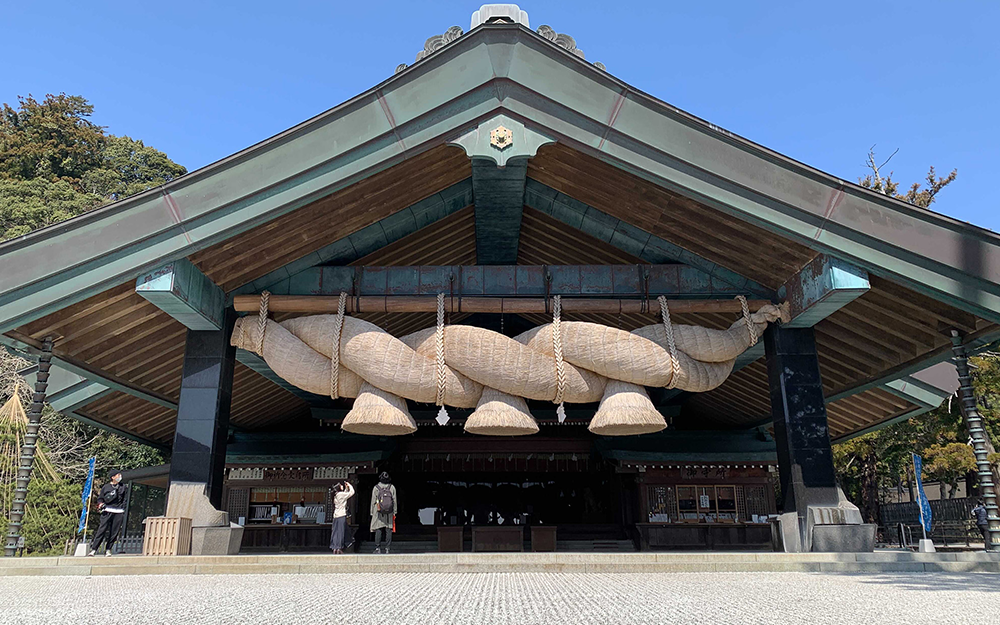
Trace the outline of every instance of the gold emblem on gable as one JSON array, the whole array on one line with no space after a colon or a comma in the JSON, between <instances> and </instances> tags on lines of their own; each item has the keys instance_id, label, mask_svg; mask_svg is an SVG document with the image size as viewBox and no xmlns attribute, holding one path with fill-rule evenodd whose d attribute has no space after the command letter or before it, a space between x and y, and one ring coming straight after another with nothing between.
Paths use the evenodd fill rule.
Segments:
<instances>
[{"instance_id":1,"label":"gold emblem on gable","mask_svg":"<svg viewBox=\"0 0 1000 625\"><path fill-rule=\"evenodd\" d=\"M513 141L512 132L502 125L491 131L490 136L491 141L490 142L493 147L499 150L503 150L511 146Z\"/></svg>"}]
</instances>

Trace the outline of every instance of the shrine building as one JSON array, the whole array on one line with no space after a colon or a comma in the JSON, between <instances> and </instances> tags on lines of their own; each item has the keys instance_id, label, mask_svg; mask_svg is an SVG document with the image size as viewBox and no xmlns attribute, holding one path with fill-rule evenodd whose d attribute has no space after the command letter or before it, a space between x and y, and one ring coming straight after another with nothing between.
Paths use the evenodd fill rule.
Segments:
<instances>
[{"instance_id":1,"label":"shrine building","mask_svg":"<svg viewBox=\"0 0 1000 625\"><path fill-rule=\"evenodd\" d=\"M399 492L394 546L400 550L635 550L686 549L871 550L875 531L837 491L831 445L933 409L955 392L954 350L974 351L1000 339L1000 239L997 234L838 179L727 131L623 82L555 26L532 26L525 11L509 5L483 5L468 25L429 38L414 62L390 69L373 88L286 131L157 188L0 244L0 341L40 357L49 377L31 373L56 411L169 452L169 465L137 472L128 532L141 532L142 516L170 513L159 488L192 483L240 529L239 551L326 551L332 514L329 488L345 478L359 486L349 521L367 541L371 490L385 471Z\"/></svg>"}]
</instances>

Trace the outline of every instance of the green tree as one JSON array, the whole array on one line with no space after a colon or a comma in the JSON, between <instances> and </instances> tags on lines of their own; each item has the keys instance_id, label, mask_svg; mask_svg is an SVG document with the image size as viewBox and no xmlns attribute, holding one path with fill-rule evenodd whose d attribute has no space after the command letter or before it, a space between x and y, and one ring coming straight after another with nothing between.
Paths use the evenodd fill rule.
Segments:
<instances>
[{"instance_id":1,"label":"green tree","mask_svg":"<svg viewBox=\"0 0 1000 625\"><path fill-rule=\"evenodd\" d=\"M923 452L925 462L923 471L930 479L938 481L949 487L948 499L953 498L958 487L959 480L963 479L967 473L975 468L975 457L971 447L963 443L953 442L944 444L935 444L926 448Z\"/></svg>"},{"instance_id":2,"label":"green tree","mask_svg":"<svg viewBox=\"0 0 1000 625\"><path fill-rule=\"evenodd\" d=\"M173 162L162 152L144 144L141 140L134 140L127 136L119 136L110 135L102 152L100 167L90 170L84 175L82 184L87 191L111 201L116 201L166 183L187 173L186 168Z\"/></svg>"},{"instance_id":3,"label":"green tree","mask_svg":"<svg viewBox=\"0 0 1000 625\"><path fill-rule=\"evenodd\" d=\"M90 193L81 193L65 180L49 180L42 177L29 180L0 179L0 241L26 234L32 231L67 219L102 204L103 198Z\"/></svg>"},{"instance_id":4,"label":"green tree","mask_svg":"<svg viewBox=\"0 0 1000 625\"><path fill-rule=\"evenodd\" d=\"M100 166L105 140L103 129L87 119L93 113L93 107L82 96L68 96L64 93L57 95L48 94L40 104L30 95L18 98L20 104L16 110L5 102L0 120L0 176L23 180L38 178L49 180L63 179L76 184L85 173Z\"/></svg>"},{"instance_id":5,"label":"green tree","mask_svg":"<svg viewBox=\"0 0 1000 625\"><path fill-rule=\"evenodd\" d=\"M881 164L877 164L873 146L869 151L866 166L871 172L858 180L860 185L878 192L907 202L923 208L928 208L935 200L938 193L957 178L957 169L953 169L947 177L938 177L932 165L925 178L926 186L918 182L913 183L904 194L899 192L899 183L892 180L893 172L883 176L882 170L896 153L895 152Z\"/></svg>"},{"instance_id":6,"label":"green tree","mask_svg":"<svg viewBox=\"0 0 1000 625\"><path fill-rule=\"evenodd\" d=\"M69 218L108 202L112 202L166 183L186 173L186 169L169 159L166 154L131 137L106 135L103 128L88 120L94 109L83 97L61 94L48 96L40 103L30 96L21 98L17 109L4 103L0 123L0 240L15 237Z\"/></svg>"}]
</instances>

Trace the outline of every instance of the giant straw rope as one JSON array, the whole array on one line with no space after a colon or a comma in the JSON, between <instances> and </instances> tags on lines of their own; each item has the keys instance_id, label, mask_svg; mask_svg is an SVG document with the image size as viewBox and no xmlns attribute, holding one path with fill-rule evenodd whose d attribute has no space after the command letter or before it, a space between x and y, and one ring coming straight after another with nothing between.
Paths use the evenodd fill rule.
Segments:
<instances>
[{"instance_id":1,"label":"giant straw rope","mask_svg":"<svg viewBox=\"0 0 1000 625\"><path fill-rule=\"evenodd\" d=\"M439 295L437 326L397 338L367 321L343 315L347 295L342 293L337 315L301 316L279 323L267 318L267 297L264 293L259 316L238 319L231 341L234 346L259 353L275 373L298 388L317 394L357 399L343 424L344 430L369 434L390 435L414 432L417 425L407 411L405 399L441 406L438 422L447 422L446 406L476 409L465 422L467 431L484 434L510 435L535 433L539 428L527 410L526 398L557 403L560 420L564 419L563 403L601 402L589 429L599 434L618 435L652 432L667 426L642 387L664 387L704 393L722 384L732 372L736 357L757 341L769 322L780 319L780 308L770 304L751 314L744 298L740 298L744 315L725 330L671 323L666 298L660 298L662 322L627 331L593 323L561 320L561 298L554 298L553 321L512 338L485 328L450 324L445 333L443 295Z\"/></svg>"}]
</instances>

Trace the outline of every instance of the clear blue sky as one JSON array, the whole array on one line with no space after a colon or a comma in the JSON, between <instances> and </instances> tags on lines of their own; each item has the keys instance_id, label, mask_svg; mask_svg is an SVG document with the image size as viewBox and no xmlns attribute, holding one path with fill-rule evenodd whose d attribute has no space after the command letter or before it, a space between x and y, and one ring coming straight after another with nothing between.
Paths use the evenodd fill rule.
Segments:
<instances>
[{"instance_id":1,"label":"clear blue sky","mask_svg":"<svg viewBox=\"0 0 1000 625\"><path fill-rule=\"evenodd\" d=\"M852 182L864 173L865 154L872 144L883 158L899 148L889 167L903 183L922 179L931 163L942 173L958 168L958 180L940 195L935 210L1000 232L997 177L1000 172L1000 35L1000 3L995 0L940 2L926 0L811 2L601 2L578 0L574 2L529 1L521 3L535 29L544 23L573 36L591 61L603 61L611 73L643 91L777 151ZM456 24L468 30L470 17L481 2L258 2L87 2L55 0L48 2L10 2L3 9L4 68L0 75L0 101L13 103L19 94L69 93L83 95L96 106L94 119L114 133L141 138L192 170L219 159L326 110L384 80L400 62L411 63L426 38Z\"/></svg>"}]
</instances>

